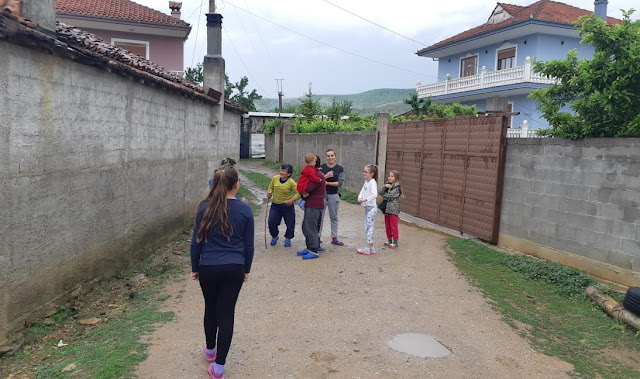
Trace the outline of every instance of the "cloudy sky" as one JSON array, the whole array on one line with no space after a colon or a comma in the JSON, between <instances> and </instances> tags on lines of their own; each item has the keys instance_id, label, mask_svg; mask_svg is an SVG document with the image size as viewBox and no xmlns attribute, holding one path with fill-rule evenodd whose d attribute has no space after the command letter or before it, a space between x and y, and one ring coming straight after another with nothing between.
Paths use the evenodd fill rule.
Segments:
<instances>
[{"instance_id":1,"label":"cloudy sky","mask_svg":"<svg viewBox=\"0 0 640 379\"><path fill-rule=\"evenodd\" d=\"M313 92L319 94L351 94L379 88L414 88L418 80L425 84L437 81L437 62L414 55L417 50L485 22L496 5L497 1L483 0L421 1L410 0L216 0L217 12L223 15L223 54L230 79L234 82L245 75L249 78L249 86L265 97L277 97L276 78L282 78L285 97L297 97L306 92L310 81L313 85ZM206 19L209 0L183 0L182 18L193 26L185 47L185 68L201 62L206 51ZM630 9L637 0L610 0L607 15L622 18L620 9ZM133 0L168 14L168 0ZM593 10L593 0L566 0L565 3L585 9ZM534 0L504 1L520 5L532 4ZM640 11L631 16L637 20Z\"/></svg>"}]
</instances>

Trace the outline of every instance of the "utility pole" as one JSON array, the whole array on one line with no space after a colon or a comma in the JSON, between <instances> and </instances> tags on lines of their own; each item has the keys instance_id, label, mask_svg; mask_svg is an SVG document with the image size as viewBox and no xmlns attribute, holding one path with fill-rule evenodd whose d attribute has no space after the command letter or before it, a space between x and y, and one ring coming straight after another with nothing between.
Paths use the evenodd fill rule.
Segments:
<instances>
[{"instance_id":1,"label":"utility pole","mask_svg":"<svg viewBox=\"0 0 640 379\"><path fill-rule=\"evenodd\" d=\"M283 96L283 83L282 83L284 79L275 79L277 83L277 87L279 99L279 117L283 110L283 106L282 102Z\"/></svg>"}]
</instances>

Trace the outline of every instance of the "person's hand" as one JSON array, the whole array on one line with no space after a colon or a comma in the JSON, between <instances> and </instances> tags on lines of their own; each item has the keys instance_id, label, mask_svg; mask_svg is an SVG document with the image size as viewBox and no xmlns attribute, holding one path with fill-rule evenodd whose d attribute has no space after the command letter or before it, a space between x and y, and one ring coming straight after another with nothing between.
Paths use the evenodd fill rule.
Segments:
<instances>
[{"instance_id":1,"label":"person's hand","mask_svg":"<svg viewBox=\"0 0 640 379\"><path fill-rule=\"evenodd\" d=\"M390 189L392 186L392 184L390 183L386 183L385 186L386 188Z\"/></svg>"},{"instance_id":2,"label":"person's hand","mask_svg":"<svg viewBox=\"0 0 640 379\"><path fill-rule=\"evenodd\" d=\"M190 274L192 280L198 280L199 278L199 273L197 272L192 272L191 275Z\"/></svg>"},{"instance_id":3,"label":"person's hand","mask_svg":"<svg viewBox=\"0 0 640 379\"><path fill-rule=\"evenodd\" d=\"M361 198L358 198L358 202L361 203L363 203L365 200Z\"/></svg>"},{"instance_id":4,"label":"person's hand","mask_svg":"<svg viewBox=\"0 0 640 379\"><path fill-rule=\"evenodd\" d=\"M294 200L295 199L290 199L286 201L285 200L285 204L288 206L291 206L293 204Z\"/></svg>"},{"instance_id":5,"label":"person's hand","mask_svg":"<svg viewBox=\"0 0 640 379\"><path fill-rule=\"evenodd\" d=\"M325 173L325 177L326 179L331 178L334 176L334 172L333 171L329 171L326 175Z\"/></svg>"},{"instance_id":6,"label":"person's hand","mask_svg":"<svg viewBox=\"0 0 640 379\"><path fill-rule=\"evenodd\" d=\"M271 192L267 192L267 198L271 198L272 197L272 193Z\"/></svg>"},{"instance_id":7,"label":"person's hand","mask_svg":"<svg viewBox=\"0 0 640 379\"><path fill-rule=\"evenodd\" d=\"M307 197L309 194L306 192L304 192L300 195L303 197Z\"/></svg>"},{"instance_id":8,"label":"person's hand","mask_svg":"<svg viewBox=\"0 0 640 379\"><path fill-rule=\"evenodd\" d=\"M244 278L244 280L242 281L247 282L249 279L249 274L247 273L245 273Z\"/></svg>"}]
</instances>

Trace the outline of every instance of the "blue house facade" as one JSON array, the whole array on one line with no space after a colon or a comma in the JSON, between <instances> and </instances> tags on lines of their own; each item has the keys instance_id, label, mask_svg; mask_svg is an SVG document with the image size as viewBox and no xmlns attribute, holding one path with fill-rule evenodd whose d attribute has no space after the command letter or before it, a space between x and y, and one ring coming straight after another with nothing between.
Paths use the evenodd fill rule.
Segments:
<instances>
[{"instance_id":1,"label":"blue house facade","mask_svg":"<svg viewBox=\"0 0 640 379\"><path fill-rule=\"evenodd\" d=\"M594 14L602 18L606 17L607 1L595 0L595 12L548 0L542 0L526 6L498 3L486 23L418 51L417 55L438 60L438 82L425 85L418 83L417 90L419 98L431 97L437 103L450 103L459 102L466 105L475 105L482 110L494 110L496 103L503 109L506 99L507 110L521 113L511 119L511 128L520 128L523 124L532 129L548 128L548 124L535 102L527 97L534 89L546 87L553 83L554 79L541 76L532 71L533 60L542 61L565 58L569 50L576 49L580 58L590 58L594 52L590 46L580 44L580 37L576 32L574 23L580 16ZM608 17L607 22L614 23L621 21Z\"/></svg>"}]
</instances>

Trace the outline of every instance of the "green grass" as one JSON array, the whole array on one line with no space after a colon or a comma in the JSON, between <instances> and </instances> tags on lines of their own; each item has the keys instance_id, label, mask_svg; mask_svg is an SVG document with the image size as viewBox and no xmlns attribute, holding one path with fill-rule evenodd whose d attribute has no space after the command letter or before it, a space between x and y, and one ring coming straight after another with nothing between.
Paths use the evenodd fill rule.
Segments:
<instances>
[{"instance_id":1,"label":"green grass","mask_svg":"<svg viewBox=\"0 0 640 379\"><path fill-rule=\"evenodd\" d=\"M341 200L353 204L359 204L357 201L357 196L358 194L348 190L344 188L340 188ZM263 165L276 171L280 169L281 163L277 162L269 161L264 160ZM302 168L298 166L294 166L293 171L292 178L299 178L300 174ZM269 184L267 181L267 186Z\"/></svg>"},{"instance_id":2,"label":"green grass","mask_svg":"<svg viewBox=\"0 0 640 379\"><path fill-rule=\"evenodd\" d=\"M25 330L25 345L21 351L0 358L0 378L12 374L23 374L40 379L76 377L91 378L131 378L137 364L145 359L147 344L141 341L141 337L150 333L160 324L172 320L174 316L173 312L161 312L158 307L172 296L161 292L167 282L183 274L189 258L178 251L188 250L189 242L188 231L183 236L161 248L164 253L173 256L173 260L159 262L157 253L135 267L122 271L112 280L102 282L90 292L80 297L72 308L62 308L55 314ZM129 279L140 273L147 274L147 283L133 290L138 294L133 298L126 297L131 290L125 285ZM77 320L91 317L103 318L101 323L86 326L78 324ZM68 345L60 348L56 346L60 338ZM107 308L106 303L116 302L117 308ZM64 368L72 364L76 367L63 372ZM166 251L167 246L173 250L170 254Z\"/></svg>"},{"instance_id":3,"label":"green grass","mask_svg":"<svg viewBox=\"0 0 640 379\"><path fill-rule=\"evenodd\" d=\"M272 176L268 176L264 174L258 173L242 170L239 171L246 177L253 182L259 187L265 190L265 192L271 182Z\"/></svg>"},{"instance_id":4,"label":"green grass","mask_svg":"<svg viewBox=\"0 0 640 379\"><path fill-rule=\"evenodd\" d=\"M451 259L465 276L485 293L491 304L502 312L504 321L530 342L535 349L545 354L557 357L575 366L574 376L589 378L640 378L640 365L639 338L634 330L616 322L592 303L584 293L586 286L596 284L595 280L582 272L553 263L529 257L508 255L471 241L449 237L448 242L451 252Z\"/></svg>"}]
</instances>

